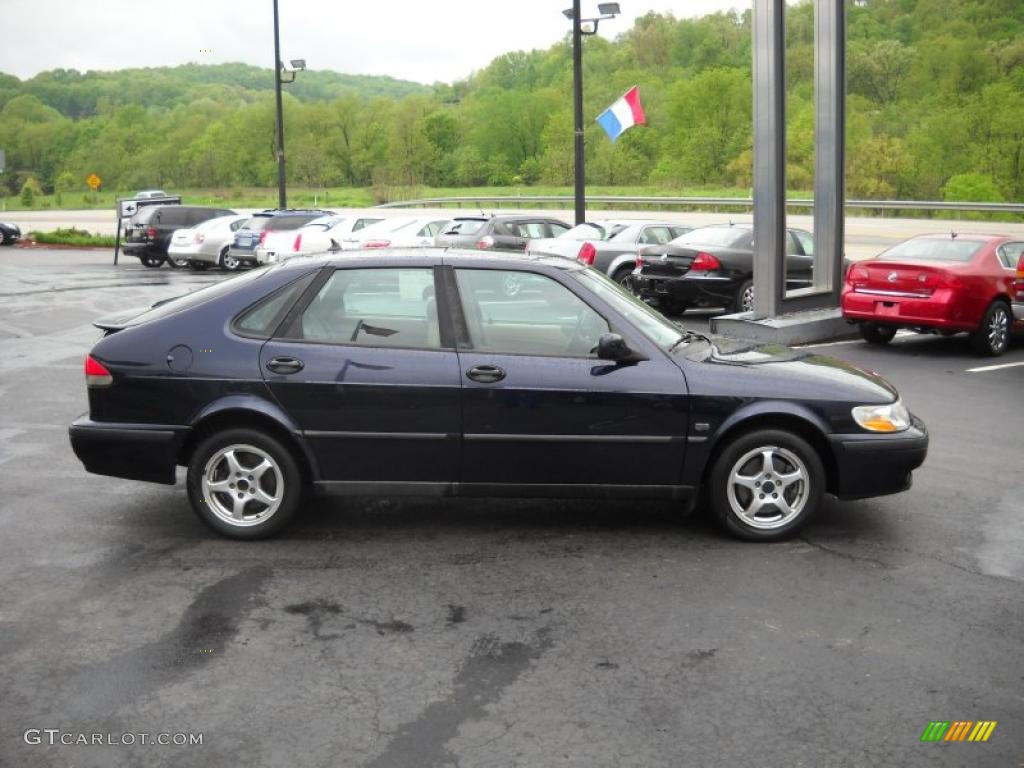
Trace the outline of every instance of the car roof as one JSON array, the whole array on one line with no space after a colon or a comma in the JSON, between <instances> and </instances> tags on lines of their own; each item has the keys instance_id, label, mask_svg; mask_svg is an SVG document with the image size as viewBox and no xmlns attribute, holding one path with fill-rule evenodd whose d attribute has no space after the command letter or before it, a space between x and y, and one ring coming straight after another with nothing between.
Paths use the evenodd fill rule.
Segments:
<instances>
[{"instance_id":1,"label":"car roof","mask_svg":"<svg viewBox=\"0 0 1024 768\"><path fill-rule=\"evenodd\" d=\"M389 248L345 251L341 253L328 253L317 256L288 260L276 266L280 269L306 269L312 264L319 266L350 267L407 266L420 266L424 263L472 268L510 268L537 266L544 266L566 271L577 271L587 268L582 263L556 256L525 254L521 252L481 251L470 249L431 247Z\"/></svg>"},{"instance_id":2,"label":"car roof","mask_svg":"<svg viewBox=\"0 0 1024 768\"><path fill-rule=\"evenodd\" d=\"M950 232L946 233L931 233L916 235L909 239L955 240L966 240L980 242L989 242L1001 239L1008 239L1009 235L1001 234L971 233L961 233Z\"/></svg>"}]
</instances>

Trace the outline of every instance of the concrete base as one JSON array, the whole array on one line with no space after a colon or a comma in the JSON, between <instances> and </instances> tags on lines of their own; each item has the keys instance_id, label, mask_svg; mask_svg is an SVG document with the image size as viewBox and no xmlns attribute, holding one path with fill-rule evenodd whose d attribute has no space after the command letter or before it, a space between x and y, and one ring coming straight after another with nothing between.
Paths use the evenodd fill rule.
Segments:
<instances>
[{"instance_id":1,"label":"concrete base","mask_svg":"<svg viewBox=\"0 0 1024 768\"><path fill-rule=\"evenodd\" d=\"M753 319L752 313L748 312L715 317L710 320L711 333L752 341L777 343L788 346L857 337L857 327L846 322L842 317L840 308L829 309L801 311L772 318Z\"/></svg>"}]
</instances>

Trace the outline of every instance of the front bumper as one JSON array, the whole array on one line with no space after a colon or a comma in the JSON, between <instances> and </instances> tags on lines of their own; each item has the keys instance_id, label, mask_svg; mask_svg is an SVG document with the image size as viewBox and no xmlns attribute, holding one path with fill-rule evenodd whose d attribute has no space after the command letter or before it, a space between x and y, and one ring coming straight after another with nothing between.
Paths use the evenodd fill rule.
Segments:
<instances>
[{"instance_id":1,"label":"front bumper","mask_svg":"<svg viewBox=\"0 0 1024 768\"><path fill-rule=\"evenodd\" d=\"M70 441L75 454L90 473L174 485L178 452L187 432L188 427L146 424L95 422L84 415L72 423L69 429Z\"/></svg>"},{"instance_id":2,"label":"front bumper","mask_svg":"<svg viewBox=\"0 0 1024 768\"><path fill-rule=\"evenodd\" d=\"M829 435L828 437L835 460L836 472L834 495L843 500L866 498L901 492L910 488L912 481L912 471L922 465L926 457L929 441L928 432L923 422L916 417L912 417L912 425L908 430L899 433L879 434L870 433Z\"/></svg>"}]
</instances>

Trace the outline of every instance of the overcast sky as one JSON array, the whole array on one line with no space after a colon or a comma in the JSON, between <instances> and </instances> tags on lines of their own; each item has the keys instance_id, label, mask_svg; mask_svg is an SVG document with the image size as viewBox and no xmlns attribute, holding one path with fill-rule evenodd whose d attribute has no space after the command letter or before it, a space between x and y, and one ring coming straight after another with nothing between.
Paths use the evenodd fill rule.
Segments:
<instances>
[{"instance_id":1,"label":"overcast sky","mask_svg":"<svg viewBox=\"0 0 1024 768\"><path fill-rule=\"evenodd\" d=\"M560 11L573 4L568 0L280 0L282 59L305 58L309 67L354 74L379 74L426 83L456 81L487 65L496 56L507 51L546 48L557 42L570 27ZM190 62L217 63L238 61L269 67L273 65L272 0L0 0L0 24L3 28L0 46L0 71L23 78L51 68L110 70L146 66L171 66ZM621 0L622 17L601 24L601 35L612 37L630 27L635 17L649 11L672 12L678 19L749 6L753 0ZM583 16L596 15L596 0L583 0Z\"/></svg>"}]
</instances>

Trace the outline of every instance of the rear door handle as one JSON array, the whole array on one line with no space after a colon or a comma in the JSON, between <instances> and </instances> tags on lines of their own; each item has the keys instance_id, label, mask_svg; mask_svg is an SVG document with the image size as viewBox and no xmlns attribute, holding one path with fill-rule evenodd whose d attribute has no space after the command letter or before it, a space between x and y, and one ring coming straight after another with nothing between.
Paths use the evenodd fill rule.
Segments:
<instances>
[{"instance_id":1,"label":"rear door handle","mask_svg":"<svg viewBox=\"0 0 1024 768\"><path fill-rule=\"evenodd\" d=\"M297 373L303 369L304 363L299 359L292 357L275 357L266 363L266 368L275 373L282 374L286 374Z\"/></svg>"},{"instance_id":2,"label":"rear door handle","mask_svg":"<svg viewBox=\"0 0 1024 768\"><path fill-rule=\"evenodd\" d=\"M479 365L469 369L466 373L467 377L480 383L494 383L502 380L506 377L506 373L501 367L490 365Z\"/></svg>"}]
</instances>

